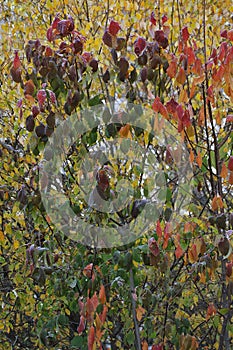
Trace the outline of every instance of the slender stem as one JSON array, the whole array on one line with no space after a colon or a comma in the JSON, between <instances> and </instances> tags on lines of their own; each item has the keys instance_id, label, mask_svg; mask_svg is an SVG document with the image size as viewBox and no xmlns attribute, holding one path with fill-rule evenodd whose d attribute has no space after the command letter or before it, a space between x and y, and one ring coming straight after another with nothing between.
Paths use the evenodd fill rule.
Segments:
<instances>
[{"instance_id":1,"label":"slender stem","mask_svg":"<svg viewBox=\"0 0 233 350\"><path fill-rule=\"evenodd\" d=\"M131 297L132 309L134 325L135 330L136 344L136 348L137 350L141 350L141 344L139 328L137 320L136 309L136 303L134 295L135 294L135 290L133 273L132 268L129 270L130 276L130 285Z\"/></svg>"}]
</instances>

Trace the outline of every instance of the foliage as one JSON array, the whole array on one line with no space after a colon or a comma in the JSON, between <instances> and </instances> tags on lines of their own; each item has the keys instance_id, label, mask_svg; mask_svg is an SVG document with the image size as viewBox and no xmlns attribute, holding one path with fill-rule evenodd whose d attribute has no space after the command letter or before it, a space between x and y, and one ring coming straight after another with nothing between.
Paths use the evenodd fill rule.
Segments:
<instances>
[{"instance_id":1,"label":"foliage","mask_svg":"<svg viewBox=\"0 0 233 350\"><path fill-rule=\"evenodd\" d=\"M233 294L232 253L233 209L232 193L233 175L232 153L233 93L232 87L233 67L233 34L230 2L203 1L183 4L179 1L158 2L155 9L151 2L143 1L85 2L63 1L4 2L0 5L3 15L2 34L1 81L0 118L2 133L0 140L0 202L1 226L0 231L1 271L1 348L6 349L149 349L231 349L233 336L231 303ZM71 148L63 164L62 176L65 193L75 214L97 224L106 223L111 229L134 222L150 199L150 187L143 177L145 168L130 161L114 163L114 157L102 167L98 157L94 160L96 167L92 174L98 192L105 201L116 197L116 183L127 178L133 187L133 200L127 207L111 215L90 209L88 202L83 199L79 175L82 155L95 146L119 137L121 150L127 154L127 140L133 140L152 152L166 179L165 203L160 214L146 234L133 242L110 249L102 249L77 243L62 233L48 215L41 200L39 173L44 161L50 161L52 149L44 149L61 123L72 115L79 117L84 110L97 105L105 106L105 127L98 126L83 135ZM122 115L113 108L113 102L121 100L128 113L134 103L138 119L143 118L139 106L150 111L148 123L156 130L156 123L165 121L172 126L175 136L186 145L193 170L193 177L190 182L192 200L179 223L172 225L170 219L175 203L178 183L176 177L178 170L174 159L178 156L170 146L162 147L154 134L128 124ZM41 178L42 191L48 187L50 178Z\"/></svg>"}]
</instances>

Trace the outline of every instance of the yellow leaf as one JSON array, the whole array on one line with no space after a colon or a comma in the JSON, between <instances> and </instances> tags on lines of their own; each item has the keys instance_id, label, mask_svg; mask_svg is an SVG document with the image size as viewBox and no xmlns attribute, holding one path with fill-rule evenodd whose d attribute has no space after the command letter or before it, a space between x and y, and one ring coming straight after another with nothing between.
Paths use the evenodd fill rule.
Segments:
<instances>
[{"instance_id":1,"label":"yellow leaf","mask_svg":"<svg viewBox=\"0 0 233 350\"><path fill-rule=\"evenodd\" d=\"M14 240L13 245L14 249L18 249L20 245L20 242L18 240Z\"/></svg>"},{"instance_id":2,"label":"yellow leaf","mask_svg":"<svg viewBox=\"0 0 233 350\"><path fill-rule=\"evenodd\" d=\"M3 231L0 230L0 242L3 242L4 240L4 235Z\"/></svg>"},{"instance_id":3,"label":"yellow leaf","mask_svg":"<svg viewBox=\"0 0 233 350\"><path fill-rule=\"evenodd\" d=\"M66 308L65 311L65 312L69 317L70 313L70 310Z\"/></svg>"}]
</instances>

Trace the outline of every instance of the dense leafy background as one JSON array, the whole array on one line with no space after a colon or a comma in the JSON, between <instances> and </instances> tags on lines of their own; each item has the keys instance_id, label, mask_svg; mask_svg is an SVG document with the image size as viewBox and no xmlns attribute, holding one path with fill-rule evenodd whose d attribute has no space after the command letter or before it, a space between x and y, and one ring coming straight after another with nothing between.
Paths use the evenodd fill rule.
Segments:
<instances>
[{"instance_id":1,"label":"dense leafy background","mask_svg":"<svg viewBox=\"0 0 233 350\"><path fill-rule=\"evenodd\" d=\"M2 349L109 349L147 349L149 345L154 349L230 349L233 343L232 312L233 278L232 272L231 235L233 227L232 185L233 181L232 147L233 93L233 36L232 3L228 1L208 1L160 1L155 4L149 1L110 1L106 2L76 1L3 1L0 5L1 14L0 101L0 215L1 309L0 336ZM194 175L191 183L193 198L188 214L179 225L171 229L169 225L169 215L164 214L149 233L131 245L109 250L89 248L65 238L50 221L41 203L38 176L39 166L44 147L54 128L71 113L117 96L153 109L154 113L168 119L178 136L187 144ZM76 177L83 148L90 147L102 138L108 140L116 136L124 138L132 137L144 146L154 148L169 182L164 212L170 213L175 187L171 180L175 172L168 149L158 148L155 140L145 133L119 122L105 130L94 129L77 143L70 153L64 166L64 183L73 208L78 213L89 213L85 203L77 199L80 193ZM61 47L60 42L75 43L71 31L50 43L46 35L57 13L62 21L72 16L79 40L86 39L83 50ZM118 181L123 175L134 181L135 195L139 197L138 184L143 188L144 198L148 196L146 183L140 183L141 171L130 164L122 164L114 170ZM107 46L103 36L112 20L118 22L121 28L110 44L118 50ZM138 58L134 43L141 36L147 44L143 57ZM120 216L123 221L136 216L131 206ZM153 40L151 32L162 29L166 39ZM96 213L90 213L90 220L96 220ZM137 46L143 55L142 43ZM91 56L83 56L83 52L90 52ZM46 58L53 56L50 64ZM44 44L48 51L40 49ZM15 55L17 49L20 63ZM46 88L46 99L42 98Z\"/></svg>"}]
</instances>

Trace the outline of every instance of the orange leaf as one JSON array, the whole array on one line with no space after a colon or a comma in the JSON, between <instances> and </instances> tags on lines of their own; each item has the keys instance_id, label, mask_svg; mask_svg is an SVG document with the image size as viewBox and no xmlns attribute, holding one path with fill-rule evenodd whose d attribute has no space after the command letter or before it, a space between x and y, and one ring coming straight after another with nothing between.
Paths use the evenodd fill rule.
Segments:
<instances>
[{"instance_id":1,"label":"orange leaf","mask_svg":"<svg viewBox=\"0 0 233 350\"><path fill-rule=\"evenodd\" d=\"M198 153L196 157L196 161L198 166L199 166L200 169L202 165L202 157L200 153L200 151L198 151Z\"/></svg>"},{"instance_id":2,"label":"orange leaf","mask_svg":"<svg viewBox=\"0 0 233 350\"><path fill-rule=\"evenodd\" d=\"M221 125L221 118L220 113L218 110L217 113L215 117L215 118L217 125Z\"/></svg>"},{"instance_id":3,"label":"orange leaf","mask_svg":"<svg viewBox=\"0 0 233 350\"><path fill-rule=\"evenodd\" d=\"M88 264L85 268L84 267L83 273L86 277L91 278L94 273L93 270L93 263Z\"/></svg>"},{"instance_id":4,"label":"orange leaf","mask_svg":"<svg viewBox=\"0 0 233 350\"><path fill-rule=\"evenodd\" d=\"M218 209L222 209L224 205L223 204L222 198L219 196L214 196L213 200L212 201L212 209L213 211L217 211Z\"/></svg>"},{"instance_id":5,"label":"orange leaf","mask_svg":"<svg viewBox=\"0 0 233 350\"><path fill-rule=\"evenodd\" d=\"M142 350L148 350L148 344L146 340L144 340L142 346Z\"/></svg>"},{"instance_id":6,"label":"orange leaf","mask_svg":"<svg viewBox=\"0 0 233 350\"><path fill-rule=\"evenodd\" d=\"M184 102L182 103L187 103L189 99L188 96L187 91L184 89L182 89L179 96L179 101L180 103Z\"/></svg>"},{"instance_id":7,"label":"orange leaf","mask_svg":"<svg viewBox=\"0 0 233 350\"><path fill-rule=\"evenodd\" d=\"M196 248L196 244L193 244L191 248L189 248L188 252L188 256L189 262L193 264L193 263L197 262L198 258L197 250Z\"/></svg>"},{"instance_id":8,"label":"orange leaf","mask_svg":"<svg viewBox=\"0 0 233 350\"><path fill-rule=\"evenodd\" d=\"M35 86L32 80L31 79L27 81L24 86L24 94L27 95L33 95L35 90Z\"/></svg>"},{"instance_id":9,"label":"orange leaf","mask_svg":"<svg viewBox=\"0 0 233 350\"><path fill-rule=\"evenodd\" d=\"M207 310L206 319L207 320L211 317L215 315L217 311L213 303L210 303Z\"/></svg>"},{"instance_id":10,"label":"orange leaf","mask_svg":"<svg viewBox=\"0 0 233 350\"><path fill-rule=\"evenodd\" d=\"M139 305L136 311L137 316L137 320L140 322L142 318L144 313L145 313L146 310L141 306Z\"/></svg>"},{"instance_id":11,"label":"orange leaf","mask_svg":"<svg viewBox=\"0 0 233 350\"><path fill-rule=\"evenodd\" d=\"M95 340L95 330L93 326L91 326L88 333L88 350L93 350L93 348Z\"/></svg>"},{"instance_id":12,"label":"orange leaf","mask_svg":"<svg viewBox=\"0 0 233 350\"><path fill-rule=\"evenodd\" d=\"M100 319L102 323L103 325L106 319L108 309L106 305L104 305L102 313L99 315Z\"/></svg>"},{"instance_id":13,"label":"orange leaf","mask_svg":"<svg viewBox=\"0 0 233 350\"><path fill-rule=\"evenodd\" d=\"M190 152L189 159L192 164L194 162L194 158L195 158L193 150L191 148Z\"/></svg>"},{"instance_id":14,"label":"orange leaf","mask_svg":"<svg viewBox=\"0 0 233 350\"><path fill-rule=\"evenodd\" d=\"M101 304L105 304L106 302L106 298L105 289L104 285L101 285L100 291L99 293L99 297Z\"/></svg>"},{"instance_id":15,"label":"orange leaf","mask_svg":"<svg viewBox=\"0 0 233 350\"><path fill-rule=\"evenodd\" d=\"M183 256L184 252L179 243L175 251L175 255L177 259L178 259Z\"/></svg>"},{"instance_id":16,"label":"orange leaf","mask_svg":"<svg viewBox=\"0 0 233 350\"><path fill-rule=\"evenodd\" d=\"M191 87L190 94L190 99L191 99L195 96L196 88L196 84L193 83Z\"/></svg>"},{"instance_id":17,"label":"orange leaf","mask_svg":"<svg viewBox=\"0 0 233 350\"><path fill-rule=\"evenodd\" d=\"M94 309L94 311L95 311L99 304L99 302L96 292L95 292L91 298L91 301L93 305Z\"/></svg>"},{"instance_id":18,"label":"orange leaf","mask_svg":"<svg viewBox=\"0 0 233 350\"><path fill-rule=\"evenodd\" d=\"M223 162L221 171L220 175L223 179L227 178L228 174L228 170L226 164L224 163Z\"/></svg>"},{"instance_id":19,"label":"orange leaf","mask_svg":"<svg viewBox=\"0 0 233 350\"><path fill-rule=\"evenodd\" d=\"M170 63L168 68L166 72L167 74L170 78L174 78L176 74L177 70L177 64L175 60L172 60Z\"/></svg>"},{"instance_id":20,"label":"orange leaf","mask_svg":"<svg viewBox=\"0 0 233 350\"><path fill-rule=\"evenodd\" d=\"M4 240L4 234L2 230L0 230L0 242L3 242Z\"/></svg>"},{"instance_id":21,"label":"orange leaf","mask_svg":"<svg viewBox=\"0 0 233 350\"><path fill-rule=\"evenodd\" d=\"M204 106L202 106L199 111L198 120L198 126L203 126L205 118L204 113Z\"/></svg>"},{"instance_id":22,"label":"orange leaf","mask_svg":"<svg viewBox=\"0 0 233 350\"><path fill-rule=\"evenodd\" d=\"M186 79L186 75L183 67L181 67L176 77L176 82L182 85L185 83Z\"/></svg>"},{"instance_id":23,"label":"orange leaf","mask_svg":"<svg viewBox=\"0 0 233 350\"><path fill-rule=\"evenodd\" d=\"M130 129L131 128L130 124L126 124L125 126L121 127L121 129L119 131L120 136L123 138L131 138L131 134Z\"/></svg>"}]
</instances>

